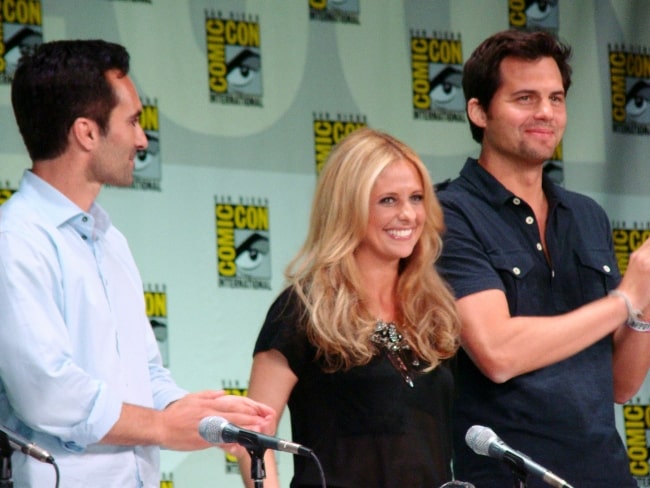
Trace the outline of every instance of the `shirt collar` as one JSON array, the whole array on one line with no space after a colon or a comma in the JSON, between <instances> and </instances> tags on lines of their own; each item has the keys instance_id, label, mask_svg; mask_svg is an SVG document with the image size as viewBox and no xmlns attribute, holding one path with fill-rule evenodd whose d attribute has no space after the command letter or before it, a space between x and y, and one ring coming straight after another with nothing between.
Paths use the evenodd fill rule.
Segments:
<instances>
[{"instance_id":1,"label":"shirt collar","mask_svg":"<svg viewBox=\"0 0 650 488\"><path fill-rule=\"evenodd\" d=\"M93 235L97 238L105 234L111 224L110 217L100 205L94 202L88 213L84 211L62 193L30 170L26 170L20 184L19 191L27 195L36 202L45 219L49 220L52 225L59 227L68 223L76 227L75 223L86 217L93 227Z\"/></svg>"},{"instance_id":2,"label":"shirt collar","mask_svg":"<svg viewBox=\"0 0 650 488\"><path fill-rule=\"evenodd\" d=\"M477 192L494 207L500 207L511 201L516 195L507 189L491 174L482 167L475 158L468 158L460 173L461 177L467 181L474 189ZM542 187L551 208L557 205L563 205L563 201L561 189L545 174L542 175Z\"/></svg>"}]
</instances>

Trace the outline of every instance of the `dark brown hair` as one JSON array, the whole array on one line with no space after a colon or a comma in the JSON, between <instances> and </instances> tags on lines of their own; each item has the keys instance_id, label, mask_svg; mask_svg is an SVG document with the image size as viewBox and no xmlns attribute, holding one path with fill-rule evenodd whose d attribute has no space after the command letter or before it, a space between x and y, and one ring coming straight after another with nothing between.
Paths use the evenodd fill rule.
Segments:
<instances>
[{"instance_id":1,"label":"dark brown hair","mask_svg":"<svg viewBox=\"0 0 650 488\"><path fill-rule=\"evenodd\" d=\"M484 40L474 51L464 66L462 81L463 90L466 102L475 97L483 109L487 111L494 95L501 83L500 65L504 58L510 57L528 60L536 60L543 57L551 57L556 61L562 77L565 94L570 87L572 69L568 62L571 55L571 48L557 39L552 35L543 31L530 32L513 30L505 30L497 33ZM473 139L481 144L483 136L483 129L473 124L470 119L470 127Z\"/></svg>"},{"instance_id":2,"label":"dark brown hair","mask_svg":"<svg viewBox=\"0 0 650 488\"><path fill-rule=\"evenodd\" d=\"M55 158L64 152L67 146L68 134L75 120L80 117L86 117L95 121L102 132L106 132L110 113L117 103L113 89L104 74L110 70L117 70L125 76L129 69L129 55L123 46L99 40L66 40L42 44L33 54L22 57L13 79L11 97L16 121L32 161Z\"/></svg>"}]
</instances>

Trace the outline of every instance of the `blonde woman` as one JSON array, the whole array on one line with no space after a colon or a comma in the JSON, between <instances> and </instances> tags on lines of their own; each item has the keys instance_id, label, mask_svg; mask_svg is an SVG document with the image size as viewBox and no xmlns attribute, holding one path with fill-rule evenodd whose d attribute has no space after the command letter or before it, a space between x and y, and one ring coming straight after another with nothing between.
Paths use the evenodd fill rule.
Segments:
<instances>
[{"instance_id":1,"label":"blonde woman","mask_svg":"<svg viewBox=\"0 0 650 488\"><path fill-rule=\"evenodd\" d=\"M409 147L384 132L363 128L349 135L334 148L319 178L314 198L309 231L306 241L286 270L288 285L270 308L256 344L249 386L249 397L272 407L280 414L288 404L291 418L292 440L312 449L322 464L328 487L436 487L451 479L450 406L453 380L444 360L453 356L458 347L459 327L451 293L433 266L441 251L442 213L425 166ZM321 480L316 462L308 458L295 456L292 487L321 487ZM267 451L265 487L280 486L272 454ZM244 454L239 461L248 486L252 486L249 459Z\"/></svg>"}]
</instances>

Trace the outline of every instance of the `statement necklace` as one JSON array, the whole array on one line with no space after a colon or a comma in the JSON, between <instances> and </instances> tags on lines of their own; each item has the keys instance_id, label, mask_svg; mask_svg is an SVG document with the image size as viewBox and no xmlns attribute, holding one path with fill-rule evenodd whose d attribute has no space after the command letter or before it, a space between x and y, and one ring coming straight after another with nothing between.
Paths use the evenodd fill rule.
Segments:
<instances>
[{"instance_id":1,"label":"statement necklace","mask_svg":"<svg viewBox=\"0 0 650 488\"><path fill-rule=\"evenodd\" d=\"M416 368L420 365L418 358L413 356L409 345L404 339L403 335L398 330L394 322L387 323L378 318L375 329L371 336L371 341L378 346L380 350L384 351L394 367L398 370L407 384L412 387L414 386L411 373L408 364Z\"/></svg>"}]
</instances>

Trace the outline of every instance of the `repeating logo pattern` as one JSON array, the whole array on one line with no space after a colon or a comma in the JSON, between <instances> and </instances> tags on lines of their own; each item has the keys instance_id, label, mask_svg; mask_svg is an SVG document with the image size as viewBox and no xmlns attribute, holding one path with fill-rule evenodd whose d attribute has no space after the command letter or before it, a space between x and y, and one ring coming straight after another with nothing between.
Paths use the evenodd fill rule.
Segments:
<instances>
[{"instance_id":1,"label":"repeating logo pattern","mask_svg":"<svg viewBox=\"0 0 650 488\"><path fill-rule=\"evenodd\" d=\"M271 270L269 213L268 201L262 197L247 198L241 197L236 201L229 196L215 198L215 209L218 275L220 287L270 290Z\"/></svg>"},{"instance_id":2,"label":"repeating logo pattern","mask_svg":"<svg viewBox=\"0 0 650 488\"><path fill-rule=\"evenodd\" d=\"M462 66L463 62L462 43L460 34L428 34L424 31L412 30L410 40L412 84L412 103L414 120L435 120L465 122L465 102L462 90Z\"/></svg>"},{"instance_id":3,"label":"repeating logo pattern","mask_svg":"<svg viewBox=\"0 0 650 488\"><path fill-rule=\"evenodd\" d=\"M260 26L257 17L244 14L238 15L231 13L228 18L224 18L220 12L206 12L205 27L206 35L210 101L219 103L262 107L262 64Z\"/></svg>"}]
</instances>

